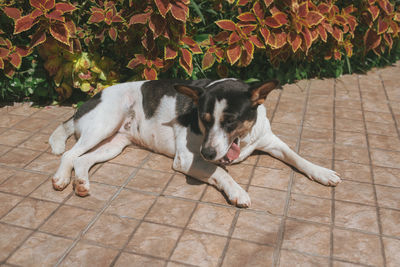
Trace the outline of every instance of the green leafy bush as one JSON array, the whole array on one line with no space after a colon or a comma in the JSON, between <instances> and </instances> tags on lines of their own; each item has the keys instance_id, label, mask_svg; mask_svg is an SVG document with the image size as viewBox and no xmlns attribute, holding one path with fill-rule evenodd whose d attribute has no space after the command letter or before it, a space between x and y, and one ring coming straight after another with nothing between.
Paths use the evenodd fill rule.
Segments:
<instances>
[{"instance_id":1,"label":"green leafy bush","mask_svg":"<svg viewBox=\"0 0 400 267\"><path fill-rule=\"evenodd\" d=\"M328 1L294 0L273 1L237 0L170 0L114 1L88 0L84 1L50 0L34 0L26 1L8 0L0 3L0 94L3 99L21 99L31 95L38 99L67 99L77 90L92 95L115 83L128 80L167 78L191 78L236 76L246 80L277 78L283 83L315 76L336 76L349 72L366 70L371 67L387 64L399 58L400 48L398 44L400 28L400 15L398 1L384 0Z\"/></svg>"}]
</instances>

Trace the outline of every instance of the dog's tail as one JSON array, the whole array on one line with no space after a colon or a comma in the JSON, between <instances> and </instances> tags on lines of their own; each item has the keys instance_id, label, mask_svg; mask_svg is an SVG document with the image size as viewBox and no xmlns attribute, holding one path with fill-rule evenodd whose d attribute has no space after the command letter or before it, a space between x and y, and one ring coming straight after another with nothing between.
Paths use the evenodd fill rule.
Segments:
<instances>
[{"instance_id":1,"label":"dog's tail","mask_svg":"<svg viewBox=\"0 0 400 267\"><path fill-rule=\"evenodd\" d=\"M65 150L65 145L66 141L70 135L71 136L74 132L75 131L74 126L74 120L72 116L70 119L58 126L54 132L52 134L49 139L49 145L50 143L52 149L52 153L57 155L62 154Z\"/></svg>"}]
</instances>

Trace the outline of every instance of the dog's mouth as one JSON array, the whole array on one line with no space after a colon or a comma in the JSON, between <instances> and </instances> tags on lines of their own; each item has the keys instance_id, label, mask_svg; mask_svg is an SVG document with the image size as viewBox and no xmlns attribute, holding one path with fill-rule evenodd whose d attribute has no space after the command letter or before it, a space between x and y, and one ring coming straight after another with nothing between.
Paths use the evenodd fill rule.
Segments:
<instances>
[{"instance_id":1,"label":"dog's mouth","mask_svg":"<svg viewBox=\"0 0 400 267\"><path fill-rule=\"evenodd\" d=\"M225 156L218 161L222 164L231 164L234 160L238 158L240 154L240 148L239 143L240 141L238 137L234 139L234 140L230 146Z\"/></svg>"}]
</instances>

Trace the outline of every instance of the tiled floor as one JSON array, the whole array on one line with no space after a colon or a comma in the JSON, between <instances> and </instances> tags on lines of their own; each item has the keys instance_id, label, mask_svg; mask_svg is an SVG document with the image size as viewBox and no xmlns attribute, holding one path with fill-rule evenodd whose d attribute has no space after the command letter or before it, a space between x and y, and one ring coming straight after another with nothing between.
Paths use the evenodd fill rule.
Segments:
<instances>
[{"instance_id":1,"label":"tiled floor","mask_svg":"<svg viewBox=\"0 0 400 267\"><path fill-rule=\"evenodd\" d=\"M325 187L311 181L279 161L265 154L254 154L242 164L228 167L231 174L249 192L253 205L248 209L235 208L215 189L171 170L171 159L131 146L112 161L95 166L91 171L91 196L83 198L74 195L70 186L60 193L52 189L50 179L59 164L60 157L49 154L48 137L58 124L74 113L70 107L33 108L26 105L5 106L0 109L0 265L43 266L295 266L400 266L400 65L370 72L366 75L351 75L337 79L302 81L273 92L266 103L274 132L307 159L342 173L343 181L337 188ZM72 147L74 141L70 139L67 146Z\"/></svg>"}]
</instances>

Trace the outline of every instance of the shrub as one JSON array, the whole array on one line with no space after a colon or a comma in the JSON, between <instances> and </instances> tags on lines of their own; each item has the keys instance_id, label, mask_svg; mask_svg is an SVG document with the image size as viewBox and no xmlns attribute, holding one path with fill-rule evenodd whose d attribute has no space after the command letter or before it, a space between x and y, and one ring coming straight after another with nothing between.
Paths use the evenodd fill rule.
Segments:
<instances>
[{"instance_id":1,"label":"shrub","mask_svg":"<svg viewBox=\"0 0 400 267\"><path fill-rule=\"evenodd\" d=\"M400 17L399 6L388 0L328 1L294 0L275 1L233 0L222 1L178 0L108 1L94 0L71 2L60 0L40 0L20 1L12 0L0 3L0 68L3 74L11 79L22 78L18 73L34 69L23 62L34 59L39 66L43 65L54 84L55 89L61 100L70 97L74 87L92 95L108 86L120 81L166 77L195 78L233 75L245 78L265 79L274 75L285 82L314 75L338 75L346 71L357 70L380 64L387 58L395 59L399 53L398 40L400 28ZM10 90L11 82L1 82L8 85ZM367 58L374 58L371 65Z\"/></svg>"}]
</instances>

